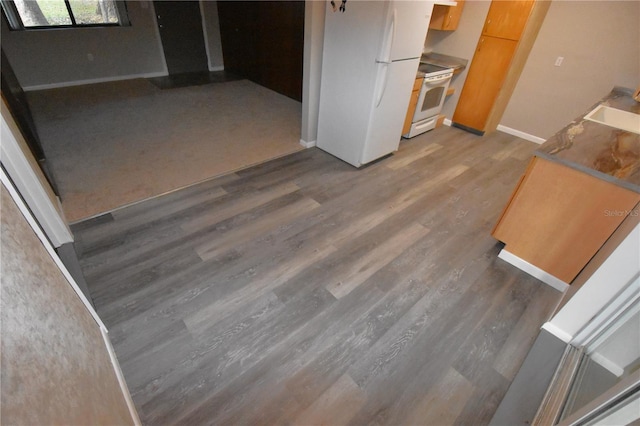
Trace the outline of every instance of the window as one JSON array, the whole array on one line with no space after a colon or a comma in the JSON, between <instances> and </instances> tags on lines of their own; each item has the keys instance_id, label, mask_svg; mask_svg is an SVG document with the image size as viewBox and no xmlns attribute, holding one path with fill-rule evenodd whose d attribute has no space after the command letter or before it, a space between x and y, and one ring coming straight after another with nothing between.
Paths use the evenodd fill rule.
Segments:
<instances>
[{"instance_id":1,"label":"window","mask_svg":"<svg viewBox=\"0 0 640 426\"><path fill-rule=\"evenodd\" d=\"M0 0L0 4L11 29L16 30L97 26L123 26L130 25L128 19L124 1L108 0Z\"/></svg>"}]
</instances>

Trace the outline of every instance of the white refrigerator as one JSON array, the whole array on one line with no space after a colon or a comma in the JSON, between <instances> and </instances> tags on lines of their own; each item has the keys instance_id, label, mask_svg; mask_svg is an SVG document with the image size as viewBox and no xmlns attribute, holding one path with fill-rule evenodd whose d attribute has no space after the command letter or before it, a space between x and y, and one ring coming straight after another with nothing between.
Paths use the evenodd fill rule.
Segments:
<instances>
[{"instance_id":1,"label":"white refrigerator","mask_svg":"<svg viewBox=\"0 0 640 426\"><path fill-rule=\"evenodd\" d=\"M346 3L346 12L334 11L328 4L326 9L318 125L317 146L331 154L358 167L398 150L403 125L425 40L433 7L433 2L417 1L363 1L351 0Z\"/></svg>"}]
</instances>

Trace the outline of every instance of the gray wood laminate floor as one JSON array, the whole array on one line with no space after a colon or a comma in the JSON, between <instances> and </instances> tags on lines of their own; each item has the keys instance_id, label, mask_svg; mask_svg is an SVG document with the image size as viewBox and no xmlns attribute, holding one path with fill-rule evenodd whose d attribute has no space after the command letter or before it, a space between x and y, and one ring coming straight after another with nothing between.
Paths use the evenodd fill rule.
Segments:
<instances>
[{"instance_id":1,"label":"gray wood laminate floor","mask_svg":"<svg viewBox=\"0 0 640 426\"><path fill-rule=\"evenodd\" d=\"M104 215L73 226L81 263L99 314L105 322L142 421L150 425L179 424L381 424L488 424L539 331L561 294L497 258L501 246L489 234L535 147L531 143L500 133L481 138L454 128L443 127L402 143L397 154L358 170L315 148L307 150Z\"/></svg>"}]
</instances>

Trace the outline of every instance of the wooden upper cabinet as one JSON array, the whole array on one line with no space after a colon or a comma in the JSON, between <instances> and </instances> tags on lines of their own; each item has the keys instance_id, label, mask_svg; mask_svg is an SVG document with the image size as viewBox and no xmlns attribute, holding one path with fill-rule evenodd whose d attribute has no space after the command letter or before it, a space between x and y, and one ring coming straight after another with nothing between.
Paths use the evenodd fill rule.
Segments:
<instances>
[{"instance_id":1,"label":"wooden upper cabinet","mask_svg":"<svg viewBox=\"0 0 640 426\"><path fill-rule=\"evenodd\" d=\"M431 19L429 29L448 31L453 31L457 29L464 5L464 0L457 0L457 6L435 5L434 6Z\"/></svg>"},{"instance_id":2,"label":"wooden upper cabinet","mask_svg":"<svg viewBox=\"0 0 640 426\"><path fill-rule=\"evenodd\" d=\"M524 29L534 4L534 0L517 0L515 1L492 1L483 29L482 36L487 36L503 38L513 40L519 40Z\"/></svg>"},{"instance_id":3,"label":"wooden upper cabinet","mask_svg":"<svg viewBox=\"0 0 640 426\"><path fill-rule=\"evenodd\" d=\"M513 40L490 37L481 37L479 41L464 85L453 118L453 122L461 124L468 128L483 131L492 108L501 88L518 43Z\"/></svg>"}]
</instances>

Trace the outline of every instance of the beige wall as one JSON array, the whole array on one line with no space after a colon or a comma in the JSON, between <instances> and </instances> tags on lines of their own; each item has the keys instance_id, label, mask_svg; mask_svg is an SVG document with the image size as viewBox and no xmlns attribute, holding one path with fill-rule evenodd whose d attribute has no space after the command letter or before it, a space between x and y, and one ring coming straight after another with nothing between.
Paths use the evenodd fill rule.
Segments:
<instances>
[{"instance_id":1,"label":"beige wall","mask_svg":"<svg viewBox=\"0 0 640 426\"><path fill-rule=\"evenodd\" d=\"M640 84L640 1L553 1L503 118L500 124L546 139L585 111L617 85L632 88ZM558 55L565 58L560 68L553 65Z\"/></svg>"},{"instance_id":2,"label":"beige wall","mask_svg":"<svg viewBox=\"0 0 640 426\"><path fill-rule=\"evenodd\" d=\"M22 31L10 31L2 18L2 46L22 86L26 88L87 80L109 79L133 76L166 75L166 70L152 5L150 1L128 1L127 6L131 27L108 27ZM93 54L93 61L88 59L88 54Z\"/></svg>"},{"instance_id":3,"label":"beige wall","mask_svg":"<svg viewBox=\"0 0 640 426\"><path fill-rule=\"evenodd\" d=\"M504 115L500 124L546 140L608 93L615 85L634 87L640 83L640 1L580 1L557 0L553 1ZM489 7L490 1L471 0L466 2L458 30L453 33L430 31L426 41L426 49L471 60ZM454 78L453 85L456 89L456 94L446 101L443 113L450 119L453 115L460 91L466 77L466 71ZM558 56L564 56L563 66L555 67L554 63Z\"/></svg>"},{"instance_id":4,"label":"beige wall","mask_svg":"<svg viewBox=\"0 0 640 426\"><path fill-rule=\"evenodd\" d=\"M425 51L432 51L467 59L470 65L491 1L469 0L465 2L464 9L457 30L452 32L445 31L429 30L425 45ZM468 72L469 65L463 72L455 76L450 85L455 88L454 94L447 99L443 108L443 112L450 120L452 117Z\"/></svg>"},{"instance_id":5,"label":"beige wall","mask_svg":"<svg viewBox=\"0 0 640 426\"><path fill-rule=\"evenodd\" d=\"M0 236L1 242L0 266L2 271L0 306L1 377L0 394L0 423L10 425L125 425L134 423L100 328L21 213L3 184L0 189L2 211Z\"/></svg>"},{"instance_id":6,"label":"beige wall","mask_svg":"<svg viewBox=\"0 0 640 426\"><path fill-rule=\"evenodd\" d=\"M36 89L65 84L129 78L166 75L167 71L159 35L156 24L152 2L146 0L126 1L131 27L117 27L62 29L43 31L10 31L3 18L1 24L2 46L22 86L27 89ZM203 0L201 8L205 26L209 56L209 68L213 70L223 69L223 60L216 1ZM88 59L88 54L93 55L93 60Z\"/></svg>"}]
</instances>

